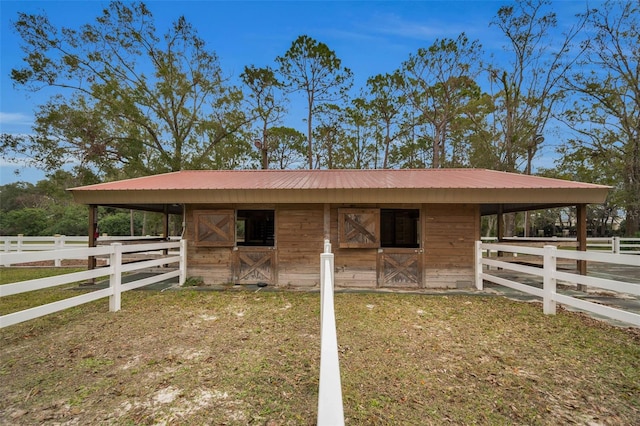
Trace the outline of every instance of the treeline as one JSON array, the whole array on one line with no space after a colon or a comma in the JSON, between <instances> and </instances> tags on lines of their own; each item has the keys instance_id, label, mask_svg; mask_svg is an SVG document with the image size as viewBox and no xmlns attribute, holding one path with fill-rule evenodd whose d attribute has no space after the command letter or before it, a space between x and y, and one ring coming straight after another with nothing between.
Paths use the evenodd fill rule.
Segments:
<instances>
[{"instance_id":1,"label":"treeline","mask_svg":"<svg viewBox=\"0 0 640 426\"><path fill-rule=\"evenodd\" d=\"M35 183L17 182L0 186L0 235L14 236L20 234L27 236L51 236L57 234L71 236L86 236L89 228L87 206L76 204L71 194L64 189L84 184L71 173L64 171L53 172L48 178ZM100 234L107 234L111 236L129 236L160 235L163 231L163 216L159 214L100 207L98 211L98 227ZM171 235L180 235L180 220L174 220L170 222Z\"/></svg>"},{"instance_id":2,"label":"treeline","mask_svg":"<svg viewBox=\"0 0 640 426\"><path fill-rule=\"evenodd\" d=\"M60 94L39 107L32 135L2 135L1 151L6 159L27 156L50 171L68 164L79 164L73 173L111 180L186 169L285 168L376 168L475 167L526 173L537 173L610 185L615 189L603 210L608 217L624 215L627 235L636 234L640 220L640 50L640 1L609 1L576 16L560 24L550 1L527 0L500 7L490 23L503 33L506 63L487 59L480 40L471 40L465 35L437 40L413 53L392 72L368 77L363 87L353 87L353 73L328 45L302 34L271 64L246 66L236 82L228 80L216 55L183 16L162 34L156 30L151 11L144 3L112 2L95 21L77 28L58 28L44 15L19 14L14 24L26 53L23 67L10 71L13 82L29 91L43 87L58 88ZM536 170L535 161L542 147L553 138L561 158L554 170ZM285 126L292 103L305 106L305 128L297 129Z\"/></svg>"}]
</instances>

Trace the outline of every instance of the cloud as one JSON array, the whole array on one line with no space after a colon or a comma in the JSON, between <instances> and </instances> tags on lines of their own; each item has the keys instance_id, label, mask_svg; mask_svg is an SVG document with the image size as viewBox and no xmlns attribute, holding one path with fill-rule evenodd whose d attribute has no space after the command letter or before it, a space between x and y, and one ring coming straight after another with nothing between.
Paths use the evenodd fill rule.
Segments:
<instances>
[{"instance_id":1,"label":"cloud","mask_svg":"<svg viewBox=\"0 0 640 426\"><path fill-rule=\"evenodd\" d=\"M33 117L27 115L22 113L12 113L0 112L0 125L4 125L9 124L16 125L31 124L33 121Z\"/></svg>"}]
</instances>

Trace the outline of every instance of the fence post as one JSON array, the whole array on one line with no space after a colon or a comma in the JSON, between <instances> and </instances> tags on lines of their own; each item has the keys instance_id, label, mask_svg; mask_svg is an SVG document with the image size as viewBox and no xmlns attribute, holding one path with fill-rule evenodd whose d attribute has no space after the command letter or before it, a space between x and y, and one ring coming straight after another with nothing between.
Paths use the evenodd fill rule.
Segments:
<instances>
[{"instance_id":1,"label":"fence post","mask_svg":"<svg viewBox=\"0 0 640 426\"><path fill-rule=\"evenodd\" d=\"M54 237L54 250L60 250L63 248L64 244L64 237L59 234L55 234ZM56 267L60 267L61 265L61 259L57 257L54 261L54 266Z\"/></svg>"},{"instance_id":2,"label":"fence post","mask_svg":"<svg viewBox=\"0 0 640 426\"><path fill-rule=\"evenodd\" d=\"M4 251L8 253L12 252L11 251L11 237L7 237L7 238L4 242ZM12 266L9 264L4 265L7 267L8 267Z\"/></svg>"},{"instance_id":3,"label":"fence post","mask_svg":"<svg viewBox=\"0 0 640 426\"><path fill-rule=\"evenodd\" d=\"M554 246L546 245L544 247L543 262L543 313L549 315L556 315L556 302L554 298L556 291L556 280L555 276L557 260L556 254L557 248Z\"/></svg>"},{"instance_id":4,"label":"fence post","mask_svg":"<svg viewBox=\"0 0 640 426\"><path fill-rule=\"evenodd\" d=\"M23 240L24 234L18 234L17 239L16 251L19 252L23 251L22 250Z\"/></svg>"},{"instance_id":5,"label":"fence post","mask_svg":"<svg viewBox=\"0 0 640 426\"><path fill-rule=\"evenodd\" d=\"M321 331L321 342L320 371L318 398L318 412L317 425L322 426L337 426L345 424L340 375L339 361L333 293L334 288L334 253L326 252L321 254ZM325 239L325 249L330 250L330 244ZM326 318L323 313L326 309L327 313Z\"/></svg>"},{"instance_id":6,"label":"fence post","mask_svg":"<svg viewBox=\"0 0 640 426\"><path fill-rule=\"evenodd\" d=\"M110 254L110 265L112 269L109 280L112 291L109 300L109 308L111 312L115 312L121 310L121 295L122 273L121 269L122 263L122 243L112 243L111 246L112 251Z\"/></svg>"},{"instance_id":7,"label":"fence post","mask_svg":"<svg viewBox=\"0 0 640 426\"><path fill-rule=\"evenodd\" d=\"M180 271L179 282L179 286L183 286L186 280L187 272L187 241L184 239L180 239L180 258L179 267Z\"/></svg>"},{"instance_id":8,"label":"fence post","mask_svg":"<svg viewBox=\"0 0 640 426\"><path fill-rule=\"evenodd\" d=\"M483 290L482 270L483 267L482 262L482 244L483 244L481 240L475 242L475 282L477 290Z\"/></svg>"},{"instance_id":9,"label":"fence post","mask_svg":"<svg viewBox=\"0 0 640 426\"><path fill-rule=\"evenodd\" d=\"M616 254L620 254L621 253L620 248L620 237L612 237L612 253Z\"/></svg>"}]
</instances>

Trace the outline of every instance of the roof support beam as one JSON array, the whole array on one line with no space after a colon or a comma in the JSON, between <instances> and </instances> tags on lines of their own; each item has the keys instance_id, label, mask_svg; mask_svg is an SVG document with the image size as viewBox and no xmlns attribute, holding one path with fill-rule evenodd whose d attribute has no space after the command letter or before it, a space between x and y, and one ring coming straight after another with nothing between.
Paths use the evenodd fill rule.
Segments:
<instances>
[{"instance_id":1,"label":"roof support beam","mask_svg":"<svg viewBox=\"0 0 640 426\"><path fill-rule=\"evenodd\" d=\"M96 247L96 241L98 237L97 212L97 205L89 205L88 226L88 245L91 249L91 247ZM96 268L97 264L95 256L88 256L88 269L91 270Z\"/></svg>"},{"instance_id":2,"label":"roof support beam","mask_svg":"<svg viewBox=\"0 0 640 426\"><path fill-rule=\"evenodd\" d=\"M498 240L499 242L503 241L504 237L504 223L503 206L501 203L498 207L497 220L497 234Z\"/></svg>"},{"instance_id":3,"label":"roof support beam","mask_svg":"<svg viewBox=\"0 0 640 426\"><path fill-rule=\"evenodd\" d=\"M578 251L587 251L587 211L586 204L577 204L576 209L577 233ZM576 265L579 274L583 275L587 275L587 260L578 260ZM587 292L587 285L578 285L578 290Z\"/></svg>"}]
</instances>

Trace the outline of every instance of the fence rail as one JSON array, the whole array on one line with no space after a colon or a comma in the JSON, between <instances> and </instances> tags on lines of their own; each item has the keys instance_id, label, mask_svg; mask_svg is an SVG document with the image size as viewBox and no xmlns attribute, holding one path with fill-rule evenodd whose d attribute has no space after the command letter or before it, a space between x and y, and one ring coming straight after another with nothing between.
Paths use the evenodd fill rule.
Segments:
<instances>
[{"instance_id":1,"label":"fence rail","mask_svg":"<svg viewBox=\"0 0 640 426\"><path fill-rule=\"evenodd\" d=\"M548 245L541 248L500 244L484 243L479 240L476 244L476 288L482 291L485 280L491 282L543 298L543 313L548 314L556 314L556 302L635 325L640 327L640 315L635 313L587 301L566 295L557 292L557 282L561 281L573 285L584 285L632 295L640 295L640 284L559 271L557 267L557 259L577 260L607 263L617 265L635 266L640 268L640 257L629 254L618 254L559 250L554 246ZM503 261L498 258L485 258L482 253L497 252L538 256L542 259L542 267L533 266ZM493 268L533 275L542 278L542 288L520 283L506 278L491 274L487 268Z\"/></svg>"},{"instance_id":2,"label":"fence rail","mask_svg":"<svg viewBox=\"0 0 640 426\"><path fill-rule=\"evenodd\" d=\"M318 408L318 417L317 424L321 426L344 425L344 416L340 374L338 348L334 304L334 256L331 252L331 243L325 239L324 252L321 256L321 267L320 271L321 279L321 352L319 385Z\"/></svg>"},{"instance_id":3,"label":"fence rail","mask_svg":"<svg viewBox=\"0 0 640 426\"><path fill-rule=\"evenodd\" d=\"M186 239L176 242L139 244L127 246L117 243L101 247L29 252L0 253L0 266L58 259L72 259L91 256L109 256L109 266L78 272L50 277L0 285L0 298L16 294L102 277L109 277L109 287L74 297L21 311L0 316L0 328L12 325L96 300L108 296L110 311L115 312L121 309L121 293L178 276L180 285L184 283L186 276ZM178 269L170 271L151 277L122 284L122 274L160 266L166 266L178 263ZM179 249L179 254L169 254L161 258L130 263L123 263L123 254L171 250Z\"/></svg>"},{"instance_id":4,"label":"fence rail","mask_svg":"<svg viewBox=\"0 0 640 426\"><path fill-rule=\"evenodd\" d=\"M640 255L640 238L620 237L591 237L587 239L587 251L591 251L607 253L634 254ZM501 244L509 243L535 245L551 245L573 247L577 246L577 239L566 237L505 237ZM497 238L493 237L482 237L481 240L486 243L499 243Z\"/></svg>"},{"instance_id":5,"label":"fence rail","mask_svg":"<svg viewBox=\"0 0 640 426\"><path fill-rule=\"evenodd\" d=\"M5 253L25 253L39 251L50 251L67 250L73 248L84 248L88 247L88 236L67 236L63 235L47 236L30 236L18 235L16 236L0 236L0 243L1 251ZM139 243L145 244L154 241L166 241L162 236L109 236L105 234L99 237L95 245L102 246L117 242L121 242L126 244ZM62 265L61 258L57 257L49 260L54 260L54 266L59 267ZM84 257L84 254L77 257L67 257L64 259L80 259ZM180 237L176 236L168 238L172 241L179 241Z\"/></svg>"}]
</instances>

